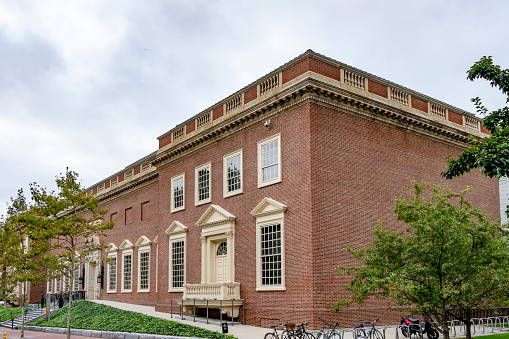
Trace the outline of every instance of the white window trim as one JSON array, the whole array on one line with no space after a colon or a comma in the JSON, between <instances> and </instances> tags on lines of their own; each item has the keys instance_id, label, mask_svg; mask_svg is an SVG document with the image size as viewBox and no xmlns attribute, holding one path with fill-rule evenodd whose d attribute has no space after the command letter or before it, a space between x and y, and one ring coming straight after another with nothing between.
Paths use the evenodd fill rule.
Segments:
<instances>
[{"instance_id":1,"label":"white window trim","mask_svg":"<svg viewBox=\"0 0 509 339\"><path fill-rule=\"evenodd\" d=\"M282 291L286 290L285 277L285 233L284 214L287 208L287 206L272 199L268 198L264 198L253 210L251 213L256 219L256 291ZM281 285L272 285L266 286L262 285L261 245L261 227L276 224L280 224L281 230Z\"/></svg>"},{"instance_id":2,"label":"white window trim","mask_svg":"<svg viewBox=\"0 0 509 339\"><path fill-rule=\"evenodd\" d=\"M257 149L257 156L258 178L258 188L264 187L270 185L281 182L282 180L282 171L281 146L281 135L280 133L265 139L258 142ZM263 180L262 161L262 146L273 142L277 140L278 142L278 177L264 182Z\"/></svg>"},{"instance_id":3,"label":"white window trim","mask_svg":"<svg viewBox=\"0 0 509 339\"><path fill-rule=\"evenodd\" d=\"M223 157L223 196L224 198L232 196L243 193L244 182L243 179L243 150L242 149L228 154ZM234 191L228 192L228 176L227 161L232 158L236 157L240 155L240 189Z\"/></svg>"},{"instance_id":4,"label":"white window trim","mask_svg":"<svg viewBox=\"0 0 509 339\"><path fill-rule=\"evenodd\" d=\"M118 256L116 251L114 252L108 253L108 259L109 259L107 267L107 293L115 293L117 292L118 274ZM115 261L116 265L115 284L115 288L113 289L110 288L110 283L111 279L110 274L110 266L112 261Z\"/></svg>"},{"instance_id":5,"label":"white window trim","mask_svg":"<svg viewBox=\"0 0 509 339\"><path fill-rule=\"evenodd\" d=\"M138 255L137 274L138 272L137 279L137 292L150 292L150 287L151 281L150 277L151 273L151 242L146 236L141 236L135 244L136 247L138 247ZM149 254L148 259L148 275L147 288L141 289L141 256L144 252Z\"/></svg>"},{"instance_id":6,"label":"white window trim","mask_svg":"<svg viewBox=\"0 0 509 339\"><path fill-rule=\"evenodd\" d=\"M53 280L54 279L50 279L49 281L48 279L47 286L47 293L48 293L52 294L53 292L54 287ZM50 285L51 282L51 287Z\"/></svg>"},{"instance_id":7,"label":"white window trim","mask_svg":"<svg viewBox=\"0 0 509 339\"><path fill-rule=\"evenodd\" d=\"M181 173L181 174L175 176L171 178L171 213L177 212L185 209L186 192L185 185L185 173ZM181 178L183 178L183 204L181 207L175 208L174 205L174 181Z\"/></svg>"},{"instance_id":8,"label":"white window trim","mask_svg":"<svg viewBox=\"0 0 509 339\"><path fill-rule=\"evenodd\" d=\"M169 256L168 287L168 292L183 292L184 287L180 288L173 288L172 252L172 243L184 240L184 280L183 284L186 284L187 268L186 270L187 262L187 234L188 228L184 225L178 221L173 221L165 232L165 233L169 235Z\"/></svg>"},{"instance_id":9,"label":"white window trim","mask_svg":"<svg viewBox=\"0 0 509 339\"><path fill-rule=\"evenodd\" d=\"M211 202L212 190L212 175L211 162L202 165L195 168L195 206L198 206L206 203L210 203ZM199 171L208 168L209 170L209 196L207 199L199 200L199 191L198 187L199 185L198 178L199 174L198 176Z\"/></svg>"},{"instance_id":10,"label":"white window trim","mask_svg":"<svg viewBox=\"0 0 509 339\"><path fill-rule=\"evenodd\" d=\"M126 249L122 251L122 266L121 289L121 293L128 293L132 292L132 286L133 266L133 250L131 247L130 249ZM128 255L131 255L131 288L129 289L125 289L124 286L125 279L124 270L125 272L124 257Z\"/></svg>"}]
</instances>

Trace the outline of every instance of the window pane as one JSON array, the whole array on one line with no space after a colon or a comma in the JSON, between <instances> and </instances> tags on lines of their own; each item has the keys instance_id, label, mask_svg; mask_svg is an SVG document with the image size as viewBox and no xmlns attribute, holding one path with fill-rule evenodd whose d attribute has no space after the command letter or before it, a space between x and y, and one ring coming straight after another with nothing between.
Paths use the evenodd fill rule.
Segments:
<instances>
[{"instance_id":1,"label":"window pane","mask_svg":"<svg viewBox=\"0 0 509 339\"><path fill-rule=\"evenodd\" d=\"M275 225L269 225L261 227L261 247L262 285L281 285L281 267L282 263L281 250L281 227L279 223Z\"/></svg>"},{"instance_id":2,"label":"window pane","mask_svg":"<svg viewBox=\"0 0 509 339\"><path fill-rule=\"evenodd\" d=\"M278 147L278 139L272 142L261 147L262 151L262 173L263 181L269 181L278 178L279 174L279 170Z\"/></svg>"},{"instance_id":3,"label":"window pane","mask_svg":"<svg viewBox=\"0 0 509 339\"><path fill-rule=\"evenodd\" d=\"M184 241L172 242L172 288L179 288L183 287L184 279Z\"/></svg>"},{"instance_id":4,"label":"window pane","mask_svg":"<svg viewBox=\"0 0 509 339\"><path fill-rule=\"evenodd\" d=\"M209 199L210 189L210 168L209 167L198 170L198 200L200 201Z\"/></svg>"},{"instance_id":5,"label":"window pane","mask_svg":"<svg viewBox=\"0 0 509 339\"><path fill-rule=\"evenodd\" d=\"M132 256L130 255L126 255L123 257L124 265L124 272L123 270L124 276L124 289L128 290L131 289L131 272Z\"/></svg>"},{"instance_id":6,"label":"window pane","mask_svg":"<svg viewBox=\"0 0 509 339\"><path fill-rule=\"evenodd\" d=\"M140 289L148 289L149 287L149 263L150 253L148 252L142 252L144 253L140 253Z\"/></svg>"},{"instance_id":7,"label":"window pane","mask_svg":"<svg viewBox=\"0 0 509 339\"><path fill-rule=\"evenodd\" d=\"M116 288L116 257L112 257L110 262L109 265L109 289L111 290L115 290Z\"/></svg>"},{"instance_id":8,"label":"window pane","mask_svg":"<svg viewBox=\"0 0 509 339\"><path fill-rule=\"evenodd\" d=\"M232 192L241 189L241 183L240 160L240 155L231 158L227 160L227 186L228 192Z\"/></svg>"},{"instance_id":9,"label":"window pane","mask_svg":"<svg viewBox=\"0 0 509 339\"><path fill-rule=\"evenodd\" d=\"M175 179L174 182L174 208L179 208L184 206L184 178L180 177L182 178Z\"/></svg>"}]
</instances>

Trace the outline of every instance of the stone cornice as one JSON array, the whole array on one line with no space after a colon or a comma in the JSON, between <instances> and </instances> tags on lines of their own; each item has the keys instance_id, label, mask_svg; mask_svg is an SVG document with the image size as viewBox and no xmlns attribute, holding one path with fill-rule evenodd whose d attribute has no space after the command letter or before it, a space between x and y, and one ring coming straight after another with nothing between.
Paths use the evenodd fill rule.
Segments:
<instances>
[{"instance_id":1,"label":"stone cornice","mask_svg":"<svg viewBox=\"0 0 509 339\"><path fill-rule=\"evenodd\" d=\"M131 191L140 189L150 185L158 181L159 172L151 172L146 175L136 179L124 185L121 185L112 190L98 196L97 198L101 204L105 203L109 201L124 195L131 193Z\"/></svg>"},{"instance_id":2,"label":"stone cornice","mask_svg":"<svg viewBox=\"0 0 509 339\"><path fill-rule=\"evenodd\" d=\"M425 135L432 138L464 148L468 147L467 143L470 139L470 134L461 130L394 107L369 98L309 77L264 100L256 105L245 110L170 148L163 151L152 161L152 165L161 168L182 158L198 151L220 140L270 118L281 114L285 111L308 102L314 102L319 104L333 107L343 112L382 122Z\"/></svg>"}]
</instances>

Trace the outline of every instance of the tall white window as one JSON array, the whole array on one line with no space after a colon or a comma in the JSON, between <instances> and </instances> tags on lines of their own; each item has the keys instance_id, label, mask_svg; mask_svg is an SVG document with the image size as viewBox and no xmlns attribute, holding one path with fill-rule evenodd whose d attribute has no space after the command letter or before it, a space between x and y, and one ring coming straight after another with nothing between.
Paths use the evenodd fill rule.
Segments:
<instances>
[{"instance_id":1,"label":"tall white window","mask_svg":"<svg viewBox=\"0 0 509 339\"><path fill-rule=\"evenodd\" d=\"M64 275L64 291L69 291L69 284L70 280L69 275L70 274L68 269L66 269Z\"/></svg>"},{"instance_id":2,"label":"tall white window","mask_svg":"<svg viewBox=\"0 0 509 339\"><path fill-rule=\"evenodd\" d=\"M178 221L173 221L168 228L165 233L169 235L169 286L168 291L177 291L181 292L183 290L183 286L186 282L186 238L188 228Z\"/></svg>"},{"instance_id":3,"label":"tall white window","mask_svg":"<svg viewBox=\"0 0 509 339\"><path fill-rule=\"evenodd\" d=\"M108 264L108 292L112 292L112 293L116 292L117 280L117 256L115 255L109 255L110 260Z\"/></svg>"},{"instance_id":4,"label":"tall white window","mask_svg":"<svg viewBox=\"0 0 509 339\"><path fill-rule=\"evenodd\" d=\"M211 201L211 164L209 163L198 167L195 170L195 181L196 185L195 192L195 205L200 205Z\"/></svg>"},{"instance_id":5,"label":"tall white window","mask_svg":"<svg viewBox=\"0 0 509 339\"><path fill-rule=\"evenodd\" d=\"M242 167L242 149L233 153L224 156L223 161L223 196L226 197L241 193L243 192L243 188Z\"/></svg>"},{"instance_id":6,"label":"tall white window","mask_svg":"<svg viewBox=\"0 0 509 339\"><path fill-rule=\"evenodd\" d=\"M287 208L286 205L269 198L264 198L255 208L251 213L256 219L256 249L257 253L256 262L256 291L285 290L285 256L284 233L284 214Z\"/></svg>"},{"instance_id":7,"label":"tall white window","mask_svg":"<svg viewBox=\"0 0 509 339\"><path fill-rule=\"evenodd\" d=\"M138 248L138 283L137 292L149 292L150 288L150 259L151 241L145 236L141 236L135 244Z\"/></svg>"},{"instance_id":8,"label":"tall white window","mask_svg":"<svg viewBox=\"0 0 509 339\"><path fill-rule=\"evenodd\" d=\"M171 181L171 212L176 212L185 209L185 173L179 175L172 178Z\"/></svg>"},{"instance_id":9,"label":"tall white window","mask_svg":"<svg viewBox=\"0 0 509 339\"><path fill-rule=\"evenodd\" d=\"M172 289L178 289L183 288L184 280L184 241L178 241L172 242L171 252L172 280Z\"/></svg>"},{"instance_id":10,"label":"tall white window","mask_svg":"<svg viewBox=\"0 0 509 339\"><path fill-rule=\"evenodd\" d=\"M122 288L122 292L131 292L132 288L132 250L125 253L123 253L123 269L122 284L123 282Z\"/></svg>"},{"instance_id":11,"label":"tall white window","mask_svg":"<svg viewBox=\"0 0 509 339\"><path fill-rule=\"evenodd\" d=\"M53 280L49 280L47 283L47 287L48 293L53 293Z\"/></svg>"},{"instance_id":12,"label":"tall white window","mask_svg":"<svg viewBox=\"0 0 509 339\"><path fill-rule=\"evenodd\" d=\"M80 268L79 264L75 264L73 282L73 289L74 291L78 291L79 289L79 282Z\"/></svg>"},{"instance_id":13,"label":"tall white window","mask_svg":"<svg viewBox=\"0 0 509 339\"><path fill-rule=\"evenodd\" d=\"M279 133L277 135L258 142L258 187L261 187L280 182L282 177L281 172L281 138Z\"/></svg>"}]
</instances>

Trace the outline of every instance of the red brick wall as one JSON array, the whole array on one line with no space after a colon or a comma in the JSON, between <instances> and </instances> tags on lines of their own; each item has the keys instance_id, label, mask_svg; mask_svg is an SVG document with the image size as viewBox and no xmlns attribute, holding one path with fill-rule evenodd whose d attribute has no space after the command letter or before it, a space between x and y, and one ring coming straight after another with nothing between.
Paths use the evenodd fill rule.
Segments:
<instances>
[{"instance_id":1,"label":"red brick wall","mask_svg":"<svg viewBox=\"0 0 509 339\"><path fill-rule=\"evenodd\" d=\"M338 81L340 81L340 69L337 67L316 59L309 57L286 69L282 71L283 84L303 74L308 71L312 71L325 76L329 77Z\"/></svg>"},{"instance_id":2,"label":"red brick wall","mask_svg":"<svg viewBox=\"0 0 509 339\"><path fill-rule=\"evenodd\" d=\"M312 197L314 272L314 310L316 316L326 316L344 326L353 326L358 319L372 320L382 317L382 324L398 323L398 312L389 313L386 302L377 300L369 301L358 311L356 307L331 316L331 305L347 294L341 286L349 282L348 278L339 276L334 267L340 265L350 266L355 263L354 258L344 250L349 246L355 250L369 246L374 216L402 230L403 224L396 221L392 198L406 194L405 184L409 184L414 180L446 185L457 192L469 185L474 186L470 198L473 203L482 207L496 218L499 217L498 185L497 180L483 177L478 170L455 180L447 181L440 176L447 166L445 159L447 155L457 156L462 150L391 126L344 114L332 109L313 104L311 108Z\"/></svg>"},{"instance_id":3,"label":"red brick wall","mask_svg":"<svg viewBox=\"0 0 509 339\"><path fill-rule=\"evenodd\" d=\"M244 92L244 104L246 104L251 101L257 98L257 86L255 86Z\"/></svg>"},{"instance_id":4,"label":"red brick wall","mask_svg":"<svg viewBox=\"0 0 509 339\"><path fill-rule=\"evenodd\" d=\"M186 133L190 133L194 131L195 129L195 120L194 120L190 122L186 125Z\"/></svg>"},{"instance_id":5,"label":"red brick wall","mask_svg":"<svg viewBox=\"0 0 509 339\"><path fill-rule=\"evenodd\" d=\"M422 111L428 113L428 102L420 99L416 97L412 97L411 99L412 103L412 107L414 108Z\"/></svg>"},{"instance_id":6,"label":"red brick wall","mask_svg":"<svg viewBox=\"0 0 509 339\"><path fill-rule=\"evenodd\" d=\"M481 132L485 133L486 134L491 135L491 133L483 126L482 121L480 125L481 127Z\"/></svg>"},{"instance_id":7,"label":"red brick wall","mask_svg":"<svg viewBox=\"0 0 509 339\"><path fill-rule=\"evenodd\" d=\"M171 143L172 139L172 137L171 133L167 135L159 140L159 148L162 148L167 145Z\"/></svg>"},{"instance_id":8,"label":"red brick wall","mask_svg":"<svg viewBox=\"0 0 509 339\"><path fill-rule=\"evenodd\" d=\"M310 70L310 62L311 58L309 57L292 66L282 71L282 80L283 84L301 75Z\"/></svg>"},{"instance_id":9,"label":"red brick wall","mask_svg":"<svg viewBox=\"0 0 509 339\"><path fill-rule=\"evenodd\" d=\"M222 116L223 114L223 105L221 105L219 106L215 108L214 107L213 114L213 120L215 120Z\"/></svg>"},{"instance_id":10,"label":"red brick wall","mask_svg":"<svg viewBox=\"0 0 509 339\"><path fill-rule=\"evenodd\" d=\"M462 125L463 125L462 115L450 110L448 112L448 120L457 124Z\"/></svg>"},{"instance_id":11,"label":"red brick wall","mask_svg":"<svg viewBox=\"0 0 509 339\"><path fill-rule=\"evenodd\" d=\"M388 98L388 91L387 86L383 85L369 79L368 80L368 90L369 92L383 97Z\"/></svg>"},{"instance_id":12,"label":"red brick wall","mask_svg":"<svg viewBox=\"0 0 509 339\"><path fill-rule=\"evenodd\" d=\"M125 175L126 174L123 173L119 174L118 178L118 182L124 181L124 177Z\"/></svg>"},{"instance_id":13,"label":"red brick wall","mask_svg":"<svg viewBox=\"0 0 509 339\"><path fill-rule=\"evenodd\" d=\"M134 175L139 174L141 169L141 165L137 165L139 166L134 167Z\"/></svg>"}]
</instances>

